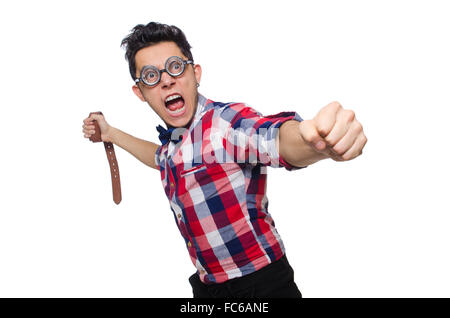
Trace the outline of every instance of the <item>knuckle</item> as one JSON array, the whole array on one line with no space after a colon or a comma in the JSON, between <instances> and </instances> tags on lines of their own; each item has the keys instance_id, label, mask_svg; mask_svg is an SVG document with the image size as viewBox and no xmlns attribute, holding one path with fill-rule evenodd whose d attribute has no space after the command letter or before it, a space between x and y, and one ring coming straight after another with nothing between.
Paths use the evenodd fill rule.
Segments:
<instances>
[{"instance_id":1,"label":"knuckle","mask_svg":"<svg viewBox=\"0 0 450 318\"><path fill-rule=\"evenodd\" d=\"M326 135L328 135L328 130L324 124L318 123L316 127L318 133L323 136Z\"/></svg>"},{"instance_id":2,"label":"knuckle","mask_svg":"<svg viewBox=\"0 0 450 318\"><path fill-rule=\"evenodd\" d=\"M348 122L352 122L355 118L355 112L352 110L345 110L345 115L346 119Z\"/></svg>"},{"instance_id":3,"label":"knuckle","mask_svg":"<svg viewBox=\"0 0 450 318\"><path fill-rule=\"evenodd\" d=\"M310 143L312 143L314 138L313 139L312 135L305 135L303 138L305 142Z\"/></svg>"},{"instance_id":4,"label":"knuckle","mask_svg":"<svg viewBox=\"0 0 450 318\"><path fill-rule=\"evenodd\" d=\"M344 155L345 151L342 147L339 147L335 146L331 148L333 149L332 150L337 154L341 156Z\"/></svg>"},{"instance_id":5,"label":"knuckle","mask_svg":"<svg viewBox=\"0 0 450 318\"><path fill-rule=\"evenodd\" d=\"M363 130L362 124L360 122L356 122L355 125L355 130L359 133L361 133Z\"/></svg>"},{"instance_id":6,"label":"knuckle","mask_svg":"<svg viewBox=\"0 0 450 318\"><path fill-rule=\"evenodd\" d=\"M365 146L367 142L367 138L364 137L362 140L361 149L362 150Z\"/></svg>"},{"instance_id":7,"label":"knuckle","mask_svg":"<svg viewBox=\"0 0 450 318\"><path fill-rule=\"evenodd\" d=\"M309 143L313 142L317 137L317 133L315 131L314 127L314 123L310 120L306 120L302 122L302 128L301 133L304 140Z\"/></svg>"},{"instance_id":8,"label":"knuckle","mask_svg":"<svg viewBox=\"0 0 450 318\"><path fill-rule=\"evenodd\" d=\"M340 103L338 101L334 101L329 104L333 106L333 107L340 108L342 107Z\"/></svg>"},{"instance_id":9,"label":"knuckle","mask_svg":"<svg viewBox=\"0 0 450 318\"><path fill-rule=\"evenodd\" d=\"M304 140L308 143L313 143L317 138L318 137L315 133L311 132L312 133L308 133L304 136Z\"/></svg>"},{"instance_id":10,"label":"knuckle","mask_svg":"<svg viewBox=\"0 0 450 318\"><path fill-rule=\"evenodd\" d=\"M326 136L324 139L326 142L328 146L333 147L335 146L335 142L334 141L330 136Z\"/></svg>"}]
</instances>

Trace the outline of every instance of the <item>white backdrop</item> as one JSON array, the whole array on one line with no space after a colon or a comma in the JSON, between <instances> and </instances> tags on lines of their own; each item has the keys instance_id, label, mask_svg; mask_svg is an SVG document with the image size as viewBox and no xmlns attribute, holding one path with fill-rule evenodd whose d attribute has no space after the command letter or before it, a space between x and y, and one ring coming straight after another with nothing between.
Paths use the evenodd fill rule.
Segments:
<instances>
[{"instance_id":1,"label":"white backdrop","mask_svg":"<svg viewBox=\"0 0 450 318\"><path fill-rule=\"evenodd\" d=\"M270 169L268 183L269 210L285 243L289 260L295 271L297 284L305 297L450 297L450 240L448 140L450 52L449 37L450 23L448 1L142 1L17 1L0 3L0 96L1 114L0 297L192 297L191 289L187 279L195 270L175 223L157 171L148 168L122 149L116 147L121 176L123 200L117 207L112 200L109 170L102 144L94 144L82 137L82 120L92 111L102 110L110 124L137 137L158 142L155 126L162 123L147 104L140 102L131 90L132 83L120 42L136 24L154 21L176 25L184 31L191 45L195 61L204 67L200 92L213 100L246 102L266 115L295 109L304 119L312 118L327 103L337 100L346 108L353 109L369 140L362 156L350 162L322 161L300 171L290 172L283 169ZM262 66L257 70L246 68L249 60Z\"/></svg>"}]
</instances>

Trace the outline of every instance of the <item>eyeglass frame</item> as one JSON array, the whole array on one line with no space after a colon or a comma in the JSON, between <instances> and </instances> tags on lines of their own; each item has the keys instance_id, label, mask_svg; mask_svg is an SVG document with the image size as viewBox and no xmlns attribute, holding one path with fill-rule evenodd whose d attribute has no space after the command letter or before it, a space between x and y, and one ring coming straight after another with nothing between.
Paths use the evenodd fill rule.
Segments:
<instances>
[{"instance_id":1,"label":"eyeglass frame","mask_svg":"<svg viewBox=\"0 0 450 318\"><path fill-rule=\"evenodd\" d=\"M156 86L160 82L162 75L164 71L172 77L177 77L183 74L186 68L186 64L190 64L194 65L194 64L193 60L183 60L181 57L177 56L171 56L166 60L165 64L165 68L160 70L155 66L153 65L147 65L142 68L140 73L140 77L134 80L137 85L140 81L141 82L148 86L152 87ZM181 60L183 67L182 71L178 74L174 75L170 73L167 69L168 69L168 65L167 64L171 58L172 58L175 57ZM158 77L157 81L153 84L148 84L142 77L143 72L150 68L151 68L158 71Z\"/></svg>"}]
</instances>

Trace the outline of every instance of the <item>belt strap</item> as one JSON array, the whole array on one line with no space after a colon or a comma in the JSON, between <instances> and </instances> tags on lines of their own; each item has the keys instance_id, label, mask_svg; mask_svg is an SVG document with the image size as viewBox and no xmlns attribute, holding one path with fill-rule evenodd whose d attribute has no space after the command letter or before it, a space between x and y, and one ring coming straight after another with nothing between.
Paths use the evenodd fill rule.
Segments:
<instances>
[{"instance_id":1,"label":"belt strap","mask_svg":"<svg viewBox=\"0 0 450 318\"><path fill-rule=\"evenodd\" d=\"M104 145L106 153L110 168L112 182L113 200L116 204L120 203L122 198L121 195L120 177L119 173L119 169L114 149L112 142L104 142ZM94 143L102 141L100 128L96 120L94 120L93 123L95 127L95 133L88 139ZM89 117L93 114L98 114L102 115L102 112L90 112Z\"/></svg>"}]
</instances>

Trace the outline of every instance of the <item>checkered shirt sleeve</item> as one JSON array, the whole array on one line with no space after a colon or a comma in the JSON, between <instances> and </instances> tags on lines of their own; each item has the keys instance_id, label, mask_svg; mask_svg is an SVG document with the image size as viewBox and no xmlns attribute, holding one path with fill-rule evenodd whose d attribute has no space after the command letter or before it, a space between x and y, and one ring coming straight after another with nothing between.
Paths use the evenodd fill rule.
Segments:
<instances>
[{"instance_id":1,"label":"checkered shirt sleeve","mask_svg":"<svg viewBox=\"0 0 450 318\"><path fill-rule=\"evenodd\" d=\"M283 167L289 171L304 168L294 166L285 161L280 155L277 143L278 139L277 137L281 124L289 120L296 120L300 122L303 120L297 112L282 112L272 115L264 116L246 104L242 103L236 103L228 105L222 109L220 116L224 123L222 128L223 134L223 146L229 155L238 163L257 164L274 167Z\"/></svg>"}]
</instances>

